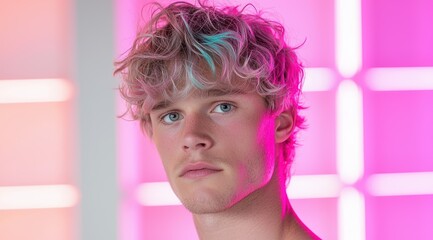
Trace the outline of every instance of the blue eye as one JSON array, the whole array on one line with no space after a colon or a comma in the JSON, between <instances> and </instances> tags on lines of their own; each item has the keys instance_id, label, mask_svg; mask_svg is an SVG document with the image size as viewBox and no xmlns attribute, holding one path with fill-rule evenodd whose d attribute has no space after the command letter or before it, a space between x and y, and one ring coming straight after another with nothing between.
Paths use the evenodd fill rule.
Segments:
<instances>
[{"instance_id":1,"label":"blue eye","mask_svg":"<svg viewBox=\"0 0 433 240\"><path fill-rule=\"evenodd\" d=\"M222 104L218 104L214 109L215 112L222 113L230 112L233 108L234 106L232 104L226 103L220 103Z\"/></svg>"},{"instance_id":2,"label":"blue eye","mask_svg":"<svg viewBox=\"0 0 433 240\"><path fill-rule=\"evenodd\" d=\"M167 124L171 124L175 122L176 121L181 120L183 117L177 112L171 112L167 114L162 117L162 121Z\"/></svg>"}]
</instances>

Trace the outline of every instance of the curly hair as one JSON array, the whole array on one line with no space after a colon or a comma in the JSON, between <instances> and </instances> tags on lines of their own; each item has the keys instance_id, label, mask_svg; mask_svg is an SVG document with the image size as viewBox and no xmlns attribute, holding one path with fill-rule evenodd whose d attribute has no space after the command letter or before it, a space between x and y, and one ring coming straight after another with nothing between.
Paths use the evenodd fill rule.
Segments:
<instances>
[{"instance_id":1,"label":"curly hair","mask_svg":"<svg viewBox=\"0 0 433 240\"><path fill-rule=\"evenodd\" d=\"M128 108L125 114L130 113L134 120L141 120L145 125L149 118L149 112L159 98L170 99L181 96L185 96L193 89L208 90L218 85L233 86L240 83L238 79L244 80L245 86L254 86L253 90L263 97L271 111L277 112L289 109L294 120L294 126L292 134L286 142L286 160L289 167L294 157L294 148L296 144L296 133L304 126L304 117L298 113L303 107L300 101L301 89L303 81L303 67L295 53L296 48L288 46L284 38L284 28L280 23L263 18L262 12L246 13L246 8L241 9L237 6L216 8L199 1L198 6L185 2L174 2L165 7L155 3L157 7L149 21L138 33L132 47L124 59L116 63L115 74L121 73L123 81L120 86L121 96L126 100Z\"/></svg>"}]
</instances>

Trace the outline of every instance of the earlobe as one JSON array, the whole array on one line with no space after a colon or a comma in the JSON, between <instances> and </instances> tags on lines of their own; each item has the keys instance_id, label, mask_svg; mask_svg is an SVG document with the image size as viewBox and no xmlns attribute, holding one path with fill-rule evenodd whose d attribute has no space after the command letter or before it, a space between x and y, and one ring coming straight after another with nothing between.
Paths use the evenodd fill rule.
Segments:
<instances>
[{"instance_id":1,"label":"earlobe","mask_svg":"<svg viewBox=\"0 0 433 240\"><path fill-rule=\"evenodd\" d=\"M275 124L275 137L276 143L281 143L288 139L290 136L292 132L294 124L294 121L293 116L290 110L286 110L282 112L276 117Z\"/></svg>"}]
</instances>

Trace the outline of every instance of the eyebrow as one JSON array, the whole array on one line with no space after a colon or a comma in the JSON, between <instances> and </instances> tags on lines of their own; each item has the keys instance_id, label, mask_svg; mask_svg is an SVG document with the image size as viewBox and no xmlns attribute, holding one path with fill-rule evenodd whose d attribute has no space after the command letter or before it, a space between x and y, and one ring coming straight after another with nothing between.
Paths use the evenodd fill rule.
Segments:
<instances>
[{"instance_id":1,"label":"eyebrow","mask_svg":"<svg viewBox=\"0 0 433 240\"><path fill-rule=\"evenodd\" d=\"M151 111L155 111L166 108L173 104L173 102L168 100L165 100L161 101L154 105L151 109Z\"/></svg>"},{"instance_id":2,"label":"eyebrow","mask_svg":"<svg viewBox=\"0 0 433 240\"><path fill-rule=\"evenodd\" d=\"M205 97L217 97L231 95L242 95L247 93L244 90L240 89L209 89L211 90L207 90L200 96ZM158 102L151 108L151 111L155 111L167 108L171 106L174 102L175 101L167 100L163 100Z\"/></svg>"},{"instance_id":3,"label":"eyebrow","mask_svg":"<svg viewBox=\"0 0 433 240\"><path fill-rule=\"evenodd\" d=\"M212 97L216 97L230 95L242 95L247 93L241 89L212 89L205 91L204 97L205 96Z\"/></svg>"}]
</instances>

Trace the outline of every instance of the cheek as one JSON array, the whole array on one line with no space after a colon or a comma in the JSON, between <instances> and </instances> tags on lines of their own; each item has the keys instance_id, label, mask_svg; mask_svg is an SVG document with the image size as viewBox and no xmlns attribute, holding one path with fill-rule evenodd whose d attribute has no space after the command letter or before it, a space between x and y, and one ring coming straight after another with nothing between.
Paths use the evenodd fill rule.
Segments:
<instances>
[{"instance_id":1,"label":"cheek","mask_svg":"<svg viewBox=\"0 0 433 240\"><path fill-rule=\"evenodd\" d=\"M262 162L263 166L262 165L263 173L264 178L269 179L273 173L275 168L275 134L273 124L269 122L264 123L258 131L257 137L257 141L258 149L261 149Z\"/></svg>"},{"instance_id":2,"label":"cheek","mask_svg":"<svg viewBox=\"0 0 433 240\"><path fill-rule=\"evenodd\" d=\"M275 132L274 119L270 117L266 117L266 118L262 120L259 129L257 133L257 142L260 147L263 151L263 153L267 161L274 162L275 154Z\"/></svg>"},{"instance_id":3,"label":"cheek","mask_svg":"<svg viewBox=\"0 0 433 240\"><path fill-rule=\"evenodd\" d=\"M171 159L174 159L174 151L176 148L176 138L168 133L158 130L159 131L154 131L154 133L153 138L152 138L158 152L160 158L167 172L168 168L167 167L172 163Z\"/></svg>"},{"instance_id":4,"label":"cheek","mask_svg":"<svg viewBox=\"0 0 433 240\"><path fill-rule=\"evenodd\" d=\"M244 165L239 167L241 177L243 176L247 178L249 182L265 182L269 180L273 173L275 168L275 137L272 119L265 118L260 121L255 122L250 125L245 125L241 126L231 133L233 135L230 139L230 143L232 147L232 153L235 157L241 161L238 163Z\"/></svg>"},{"instance_id":5,"label":"cheek","mask_svg":"<svg viewBox=\"0 0 433 240\"><path fill-rule=\"evenodd\" d=\"M162 150L161 152L169 151L173 149L174 149L174 145L172 144L179 143L179 136L177 136L179 131L177 127L173 126L168 127L156 125L153 128L153 134L152 139L159 151Z\"/></svg>"}]
</instances>

